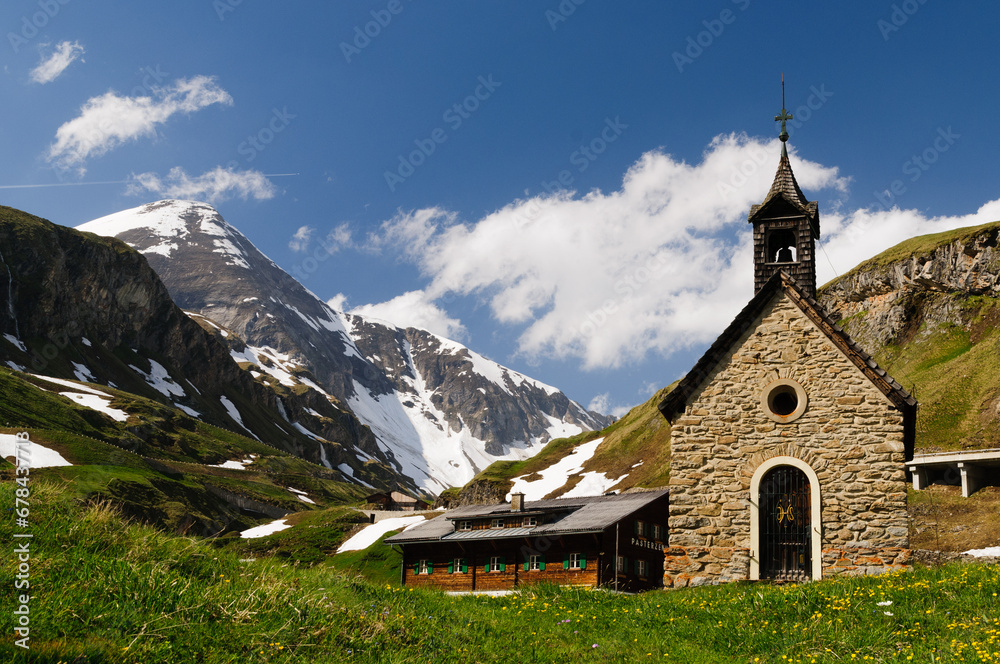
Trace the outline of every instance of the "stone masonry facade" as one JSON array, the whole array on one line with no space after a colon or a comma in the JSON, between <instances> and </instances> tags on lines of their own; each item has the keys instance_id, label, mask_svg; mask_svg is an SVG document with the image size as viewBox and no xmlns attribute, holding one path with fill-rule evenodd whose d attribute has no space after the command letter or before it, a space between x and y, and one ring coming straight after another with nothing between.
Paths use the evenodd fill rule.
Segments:
<instances>
[{"instance_id":1,"label":"stone masonry facade","mask_svg":"<svg viewBox=\"0 0 1000 664\"><path fill-rule=\"evenodd\" d=\"M904 416L887 398L780 288L770 299L754 323L719 360L672 422L669 537L664 582L669 587L749 578L751 551L751 480L759 465L776 456L794 457L809 465L820 481L822 576L841 574L869 574L906 566L909 562L904 455ZM769 385L782 378L796 381L805 391L808 406L796 420L780 424L766 414L760 398Z\"/></svg>"}]
</instances>

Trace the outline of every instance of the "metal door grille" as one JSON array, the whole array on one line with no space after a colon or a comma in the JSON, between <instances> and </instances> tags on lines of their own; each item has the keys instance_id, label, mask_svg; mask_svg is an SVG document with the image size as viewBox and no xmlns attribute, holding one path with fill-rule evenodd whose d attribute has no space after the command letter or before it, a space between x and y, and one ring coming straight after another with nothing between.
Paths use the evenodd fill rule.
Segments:
<instances>
[{"instance_id":1,"label":"metal door grille","mask_svg":"<svg viewBox=\"0 0 1000 664\"><path fill-rule=\"evenodd\" d=\"M811 578L810 487L808 478L800 469L790 466L780 466L766 473L760 484L759 508L760 538L760 578L797 581Z\"/></svg>"}]
</instances>

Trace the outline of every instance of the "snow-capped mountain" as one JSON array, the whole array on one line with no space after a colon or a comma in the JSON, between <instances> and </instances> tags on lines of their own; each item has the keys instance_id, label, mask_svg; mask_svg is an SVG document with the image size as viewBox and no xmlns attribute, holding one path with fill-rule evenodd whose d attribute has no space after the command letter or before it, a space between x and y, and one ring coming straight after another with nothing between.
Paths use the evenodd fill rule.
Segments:
<instances>
[{"instance_id":1,"label":"snow-capped mountain","mask_svg":"<svg viewBox=\"0 0 1000 664\"><path fill-rule=\"evenodd\" d=\"M211 206L196 202L165 200L110 215L79 226L79 230L120 238L145 255L178 304L204 326L214 327L229 343L234 360L279 392L312 390L331 402L346 407L373 431L381 449L398 471L432 493L463 484L494 460L527 458L551 439L607 425L606 417L585 410L558 390L495 363L454 342L415 328L402 329L385 322L335 311L271 261ZM292 422L300 430L310 435L308 417Z\"/></svg>"}]
</instances>

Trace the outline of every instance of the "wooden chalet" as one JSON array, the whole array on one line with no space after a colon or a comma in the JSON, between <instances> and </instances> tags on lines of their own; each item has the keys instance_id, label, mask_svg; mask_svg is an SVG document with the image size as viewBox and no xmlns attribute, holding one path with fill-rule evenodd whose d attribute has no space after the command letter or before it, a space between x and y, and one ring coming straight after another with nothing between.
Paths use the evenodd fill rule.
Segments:
<instances>
[{"instance_id":1,"label":"wooden chalet","mask_svg":"<svg viewBox=\"0 0 1000 664\"><path fill-rule=\"evenodd\" d=\"M403 560L401 578L403 585L438 588L451 591L478 591L507 590L538 582L634 591L663 587L664 548L667 544L668 491L662 490L615 495L545 500L526 502L522 494L514 494L510 503L460 507L385 540L386 544L402 547Z\"/></svg>"},{"instance_id":2,"label":"wooden chalet","mask_svg":"<svg viewBox=\"0 0 1000 664\"><path fill-rule=\"evenodd\" d=\"M367 503L377 506L379 509L389 511L418 511L430 509L431 505L427 502L397 491L371 494L366 499Z\"/></svg>"}]
</instances>

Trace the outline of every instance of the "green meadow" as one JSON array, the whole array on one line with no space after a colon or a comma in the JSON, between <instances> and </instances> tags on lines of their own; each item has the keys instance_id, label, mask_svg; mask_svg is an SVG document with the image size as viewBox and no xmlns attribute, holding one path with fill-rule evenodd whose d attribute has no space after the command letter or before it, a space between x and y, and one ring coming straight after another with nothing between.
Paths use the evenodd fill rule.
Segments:
<instances>
[{"instance_id":1,"label":"green meadow","mask_svg":"<svg viewBox=\"0 0 1000 664\"><path fill-rule=\"evenodd\" d=\"M30 651L13 645L16 559L7 546L0 576L4 596L2 661L88 663L221 662L639 662L1000 662L1000 567L993 565L954 565L870 578L836 579L800 585L739 584L647 593L635 596L542 586L503 597L459 597L398 587L391 569L396 560L384 548L304 562L294 557L266 553L266 539L250 548L238 542L174 536L125 520L105 501L81 501L68 482L38 477L31 479ZM8 477L0 489L3 505L14 504L14 484ZM358 564L369 567L370 578L352 571ZM10 542L11 519L4 519L5 541Z\"/></svg>"}]
</instances>

